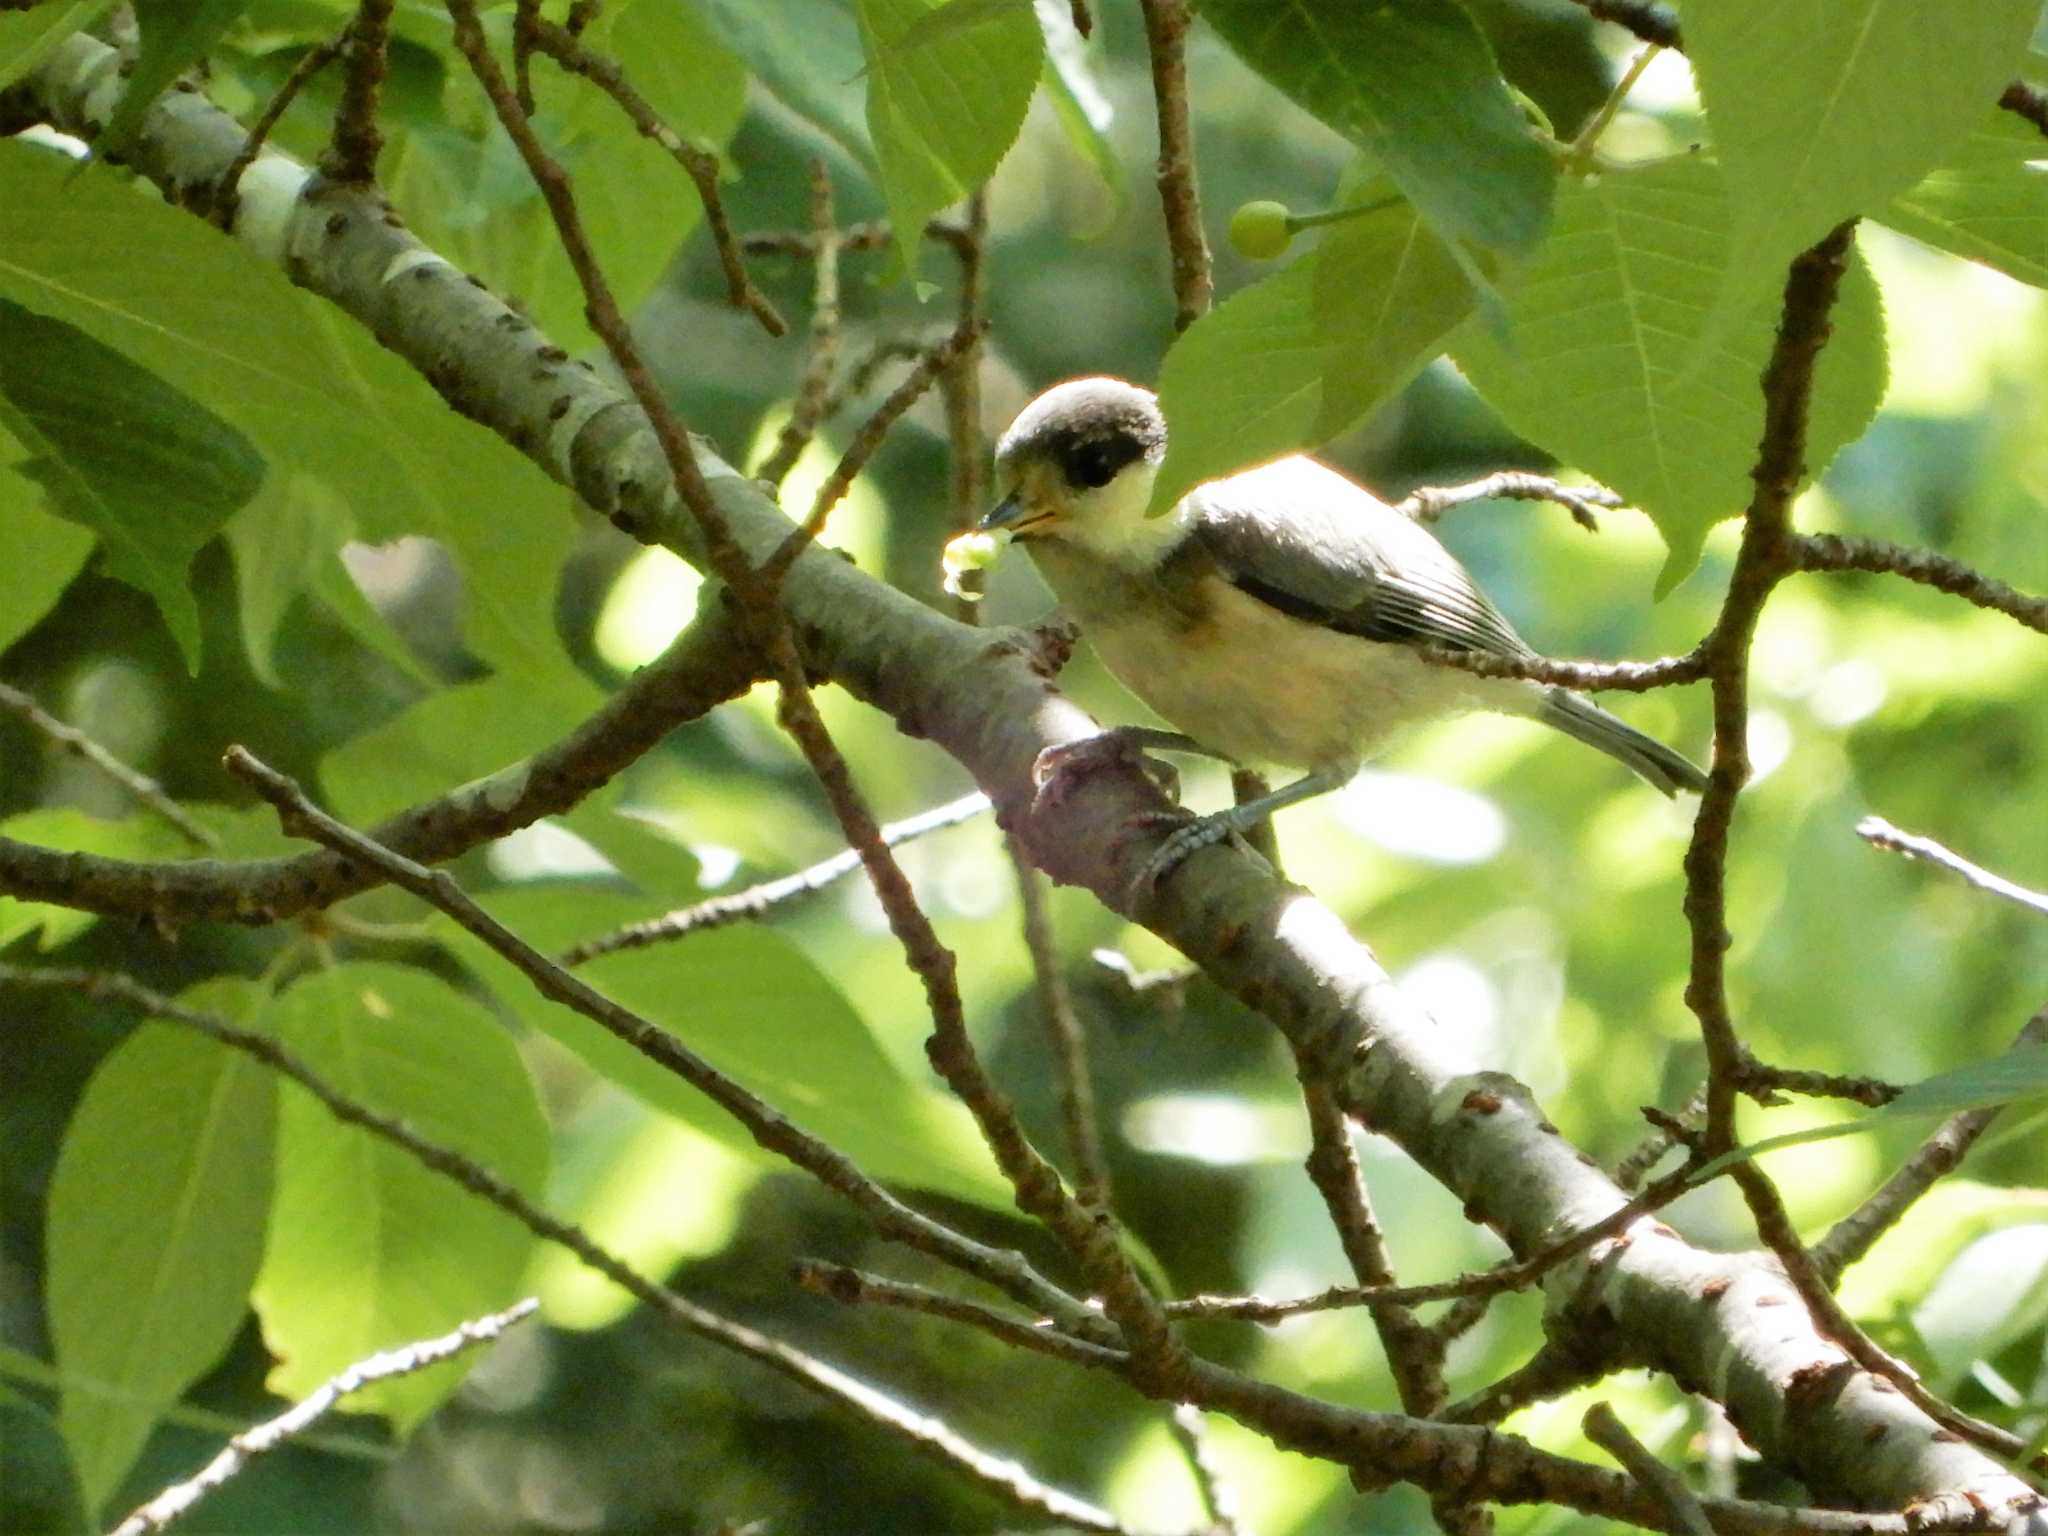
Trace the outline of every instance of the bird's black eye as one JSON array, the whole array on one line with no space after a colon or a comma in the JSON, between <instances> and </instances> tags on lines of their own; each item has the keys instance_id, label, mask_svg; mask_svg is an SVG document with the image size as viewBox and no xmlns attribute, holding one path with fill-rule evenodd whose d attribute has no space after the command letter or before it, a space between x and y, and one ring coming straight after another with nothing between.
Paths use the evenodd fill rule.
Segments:
<instances>
[{"instance_id":1,"label":"bird's black eye","mask_svg":"<svg viewBox=\"0 0 2048 1536\"><path fill-rule=\"evenodd\" d=\"M1069 454L1065 468L1068 481L1076 487L1094 489L1107 485L1130 458L1129 453L1119 453L1117 444L1106 439L1077 443Z\"/></svg>"}]
</instances>

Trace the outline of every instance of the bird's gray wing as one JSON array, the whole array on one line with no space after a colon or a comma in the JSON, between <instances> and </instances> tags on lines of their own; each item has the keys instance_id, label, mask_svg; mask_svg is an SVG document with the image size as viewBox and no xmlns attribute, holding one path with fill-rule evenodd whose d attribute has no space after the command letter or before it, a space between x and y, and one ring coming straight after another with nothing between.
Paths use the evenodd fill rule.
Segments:
<instances>
[{"instance_id":1,"label":"bird's gray wing","mask_svg":"<svg viewBox=\"0 0 2048 1536\"><path fill-rule=\"evenodd\" d=\"M1414 644L1433 644L1518 657L1531 652L1458 561L1427 531L1337 472L1304 457L1295 457L1208 483L1188 496L1191 535L1233 586L1291 616L1369 640Z\"/></svg>"}]
</instances>

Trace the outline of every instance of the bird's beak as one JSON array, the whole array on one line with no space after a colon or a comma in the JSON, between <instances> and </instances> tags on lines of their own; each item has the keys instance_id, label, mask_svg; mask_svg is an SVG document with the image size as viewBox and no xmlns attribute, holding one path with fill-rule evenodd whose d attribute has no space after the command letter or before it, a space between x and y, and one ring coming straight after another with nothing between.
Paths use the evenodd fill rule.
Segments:
<instances>
[{"instance_id":1,"label":"bird's beak","mask_svg":"<svg viewBox=\"0 0 2048 1536\"><path fill-rule=\"evenodd\" d=\"M1018 538L1054 520L1057 514L1049 509L1027 507L1015 492L1003 499L980 520L976 527L979 532L1007 532Z\"/></svg>"}]
</instances>

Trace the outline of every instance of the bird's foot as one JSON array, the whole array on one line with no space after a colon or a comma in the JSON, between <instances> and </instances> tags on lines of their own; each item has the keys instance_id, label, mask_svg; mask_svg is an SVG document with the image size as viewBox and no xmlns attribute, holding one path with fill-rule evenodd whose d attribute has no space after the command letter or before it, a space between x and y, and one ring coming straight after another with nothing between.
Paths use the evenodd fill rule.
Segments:
<instances>
[{"instance_id":1,"label":"bird's foot","mask_svg":"<svg viewBox=\"0 0 2048 1536\"><path fill-rule=\"evenodd\" d=\"M1133 766L1144 772L1169 799L1179 800L1179 773L1173 765L1146 755L1142 748L1151 743L1151 737L1114 728L1076 741L1045 748L1036 758L1032 772L1036 787L1033 811L1056 809L1082 780L1092 774L1114 767ZM1144 813L1149 816L1172 816L1168 813Z\"/></svg>"},{"instance_id":2,"label":"bird's foot","mask_svg":"<svg viewBox=\"0 0 2048 1536\"><path fill-rule=\"evenodd\" d=\"M1113 860L1131 838L1171 823L1175 827L1143 863L1130 881L1129 890L1133 900L1155 893L1160 881L1191 855L1207 847L1227 842L1239 852L1270 868L1266 861L1243 836L1248 824L1231 809L1190 819L1182 812L1144 812L1130 818L1117 835L1111 851Z\"/></svg>"}]
</instances>

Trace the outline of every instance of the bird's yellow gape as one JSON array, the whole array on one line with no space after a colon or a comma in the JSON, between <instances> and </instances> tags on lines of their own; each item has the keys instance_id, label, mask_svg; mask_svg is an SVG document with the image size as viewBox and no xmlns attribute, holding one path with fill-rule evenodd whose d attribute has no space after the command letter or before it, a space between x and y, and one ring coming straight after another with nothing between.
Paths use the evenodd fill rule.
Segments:
<instances>
[{"instance_id":1,"label":"bird's yellow gape","mask_svg":"<svg viewBox=\"0 0 2048 1536\"><path fill-rule=\"evenodd\" d=\"M1146 517L1167 431L1153 394L1121 380L1095 376L1056 385L1025 407L997 445L995 470L1002 499L976 530L1024 542L1041 573L1114 675L1182 734L1130 727L1043 756L1038 779L1050 794L1091 763L1150 746L1307 770L1275 793L1181 825L1145 864L1137 883L1147 889L1192 852L1252 828L1282 807L1339 787L1403 728L1475 708L1529 716L1611 755L1666 794L1706 785L1696 765L1570 690L1521 679L1487 678L1424 661L1418 648L1436 645L1522 659L1535 655L1436 537L1346 477L1306 456L1292 456L1199 485L1162 517Z\"/></svg>"}]
</instances>

